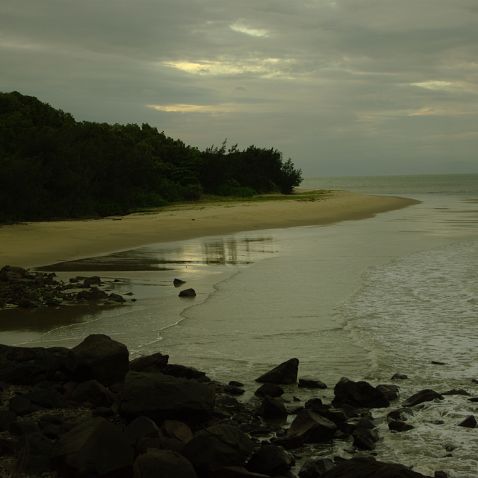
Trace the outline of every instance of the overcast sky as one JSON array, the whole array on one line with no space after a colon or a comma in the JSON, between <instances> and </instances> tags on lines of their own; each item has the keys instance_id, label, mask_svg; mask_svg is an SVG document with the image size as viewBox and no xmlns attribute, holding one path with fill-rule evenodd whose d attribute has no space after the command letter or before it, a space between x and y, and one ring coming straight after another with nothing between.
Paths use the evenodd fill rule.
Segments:
<instances>
[{"instance_id":1,"label":"overcast sky","mask_svg":"<svg viewBox=\"0 0 478 478\"><path fill-rule=\"evenodd\" d=\"M253 144L277 148L304 170L305 176L478 172L478 0L0 0L0 90L27 93L73 114L76 119L126 123L150 123L171 136L202 147L223 142L224 138L243 147Z\"/></svg>"}]
</instances>

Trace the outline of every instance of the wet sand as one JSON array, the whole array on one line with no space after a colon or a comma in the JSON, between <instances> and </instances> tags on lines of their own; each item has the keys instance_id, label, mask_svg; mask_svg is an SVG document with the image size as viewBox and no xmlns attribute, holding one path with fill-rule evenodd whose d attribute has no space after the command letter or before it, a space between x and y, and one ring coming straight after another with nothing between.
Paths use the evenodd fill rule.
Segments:
<instances>
[{"instance_id":1,"label":"wet sand","mask_svg":"<svg viewBox=\"0 0 478 478\"><path fill-rule=\"evenodd\" d=\"M275 200L255 202L231 202L172 206L153 212L132 214L121 217L112 217L94 220L77 220L38 222L0 226L0 265L8 264L26 267L32 267L130 249L154 243L182 240L198 237L233 233L242 231L312 225L319 225L371 217L378 213L401 208L418 203L412 199L384 196L372 196L342 191L332 191L314 201L294 200Z\"/></svg>"}]
</instances>

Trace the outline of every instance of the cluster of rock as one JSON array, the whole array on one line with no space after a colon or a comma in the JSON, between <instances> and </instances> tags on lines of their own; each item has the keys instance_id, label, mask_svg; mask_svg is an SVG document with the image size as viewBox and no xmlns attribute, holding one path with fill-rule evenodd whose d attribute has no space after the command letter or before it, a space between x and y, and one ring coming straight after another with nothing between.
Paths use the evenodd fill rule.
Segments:
<instances>
[{"instance_id":1,"label":"cluster of rock","mask_svg":"<svg viewBox=\"0 0 478 478\"><path fill-rule=\"evenodd\" d=\"M373 386L366 382L356 382L344 378L335 386L333 403L325 404L317 397L292 410L282 397L284 391L280 385L297 383L298 359L288 360L257 379L262 385L256 390L254 399L244 404L233 397L244 393L243 384L232 381L226 385L211 381L204 372L188 367L169 363L169 356L158 353L130 361L127 347L104 335L91 335L74 348L25 348L0 345L0 458L0 476L22 476L138 478L241 478L294 477L295 454L306 444L328 442L335 439L349 439L357 450L372 450L379 438L369 409L387 406L397 398L398 388L394 385ZM350 459L311 459L305 462L298 473L300 478L418 478L424 476L401 465L380 462L370 457ZM444 397L425 391L404 402L410 408L423 401ZM404 410L398 409L390 413L390 429L400 431L397 423L405 423ZM299 384L312 389L326 387L322 382L303 378ZM289 426L277 419L295 416Z\"/></svg>"},{"instance_id":2,"label":"cluster of rock","mask_svg":"<svg viewBox=\"0 0 478 478\"><path fill-rule=\"evenodd\" d=\"M122 295L105 291L100 277L96 276L88 277L74 277L67 283L58 279L55 273L33 272L26 269L7 265L0 269L0 308L11 307L18 307L28 309L44 307L56 307L70 305L90 303L101 304L118 304L126 301Z\"/></svg>"}]
</instances>

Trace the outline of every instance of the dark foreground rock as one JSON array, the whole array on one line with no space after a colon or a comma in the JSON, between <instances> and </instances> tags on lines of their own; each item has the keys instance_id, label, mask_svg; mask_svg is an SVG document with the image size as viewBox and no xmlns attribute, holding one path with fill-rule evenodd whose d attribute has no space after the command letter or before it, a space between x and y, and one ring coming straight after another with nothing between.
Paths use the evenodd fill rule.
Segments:
<instances>
[{"instance_id":1,"label":"dark foreground rock","mask_svg":"<svg viewBox=\"0 0 478 478\"><path fill-rule=\"evenodd\" d=\"M256 379L256 381L262 383L285 384L293 384L297 382L298 368L299 364L299 360L297 358L293 358L282 363L275 367L271 370L265 373Z\"/></svg>"},{"instance_id":2,"label":"dark foreground rock","mask_svg":"<svg viewBox=\"0 0 478 478\"><path fill-rule=\"evenodd\" d=\"M143 415L155 420L161 420L166 418L201 419L207 418L212 412L214 407L215 393L214 385L186 379L174 377L157 373L129 372L126 377L120 399L120 410L123 415L133 418Z\"/></svg>"},{"instance_id":3,"label":"dark foreground rock","mask_svg":"<svg viewBox=\"0 0 478 478\"><path fill-rule=\"evenodd\" d=\"M89 336L77 346L72 349L71 362L70 366L76 379L79 380L87 380L94 379L104 385L111 385L123 381L126 374L129 369L129 352L125 345L113 340L109 336L99 334Z\"/></svg>"},{"instance_id":4,"label":"dark foreground rock","mask_svg":"<svg viewBox=\"0 0 478 478\"><path fill-rule=\"evenodd\" d=\"M130 476L133 463L133 450L120 428L114 425L103 418L97 417L82 423L61 437L57 445L56 460L57 466L60 476L64 477L103 476Z\"/></svg>"},{"instance_id":5,"label":"dark foreground rock","mask_svg":"<svg viewBox=\"0 0 478 478\"><path fill-rule=\"evenodd\" d=\"M197 475L191 463L179 453L169 450L149 449L146 453L139 456L134 463L134 478L197 478Z\"/></svg>"},{"instance_id":6,"label":"dark foreground rock","mask_svg":"<svg viewBox=\"0 0 478 478\"><path fill-rule=\"evenodd\" d=\"M476 428L477 426L477 422L476 418L472 415L468 416L467 416L464 420L459 423L459 426L469 428Z\"/></svg>"},{"instance_id":7,"label":"dark foreground rock","mask_svg":"<svg viewBox=\"0 0 478 478\"><path fill-rule=\"evenodd\" d=\"M179 297L187 298L191 298L196 297L196 292L193 288L189 288L181 291L180 290Z\"/></svg>"},{"instance_id":8,"label":"dark foreground rock","mask_svg":"<svg viewBox=\"0 0 478 478\"><path fill-rule=\"evenodd\" d=\"M386 463L374 460L373 458L356 458L342 462L331 470L324 473L320 478L427 478L426 476L411 470L401 465Z\"/></svg>"}]
</instances>

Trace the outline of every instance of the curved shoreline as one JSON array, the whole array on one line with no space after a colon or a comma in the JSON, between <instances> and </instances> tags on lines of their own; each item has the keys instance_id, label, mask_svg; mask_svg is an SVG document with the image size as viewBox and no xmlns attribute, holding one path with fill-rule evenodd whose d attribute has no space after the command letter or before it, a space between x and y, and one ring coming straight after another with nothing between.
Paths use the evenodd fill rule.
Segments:
<instances>
[{"instance_id":1,"label":"curved shoreline","mask_svg":"<svg viewBox=\"0 0 478 478\"><path fill-rule=\"evenodd\" d=\"M28 267L34 267L69 260L106 254L114 251L125 250L160 242L169 242L205 236L236 233L242 231L331 224L341 221L368 218L380 213L402 208L419 203L413 199L387 196L374 196L342 191L333 191L313 201L295 200L283 200L206 203L170 206L155 212L130 214L126 216L97 219L36 222L3 226L0 230L0 263Z\"/></svg>"}]
</instances>

